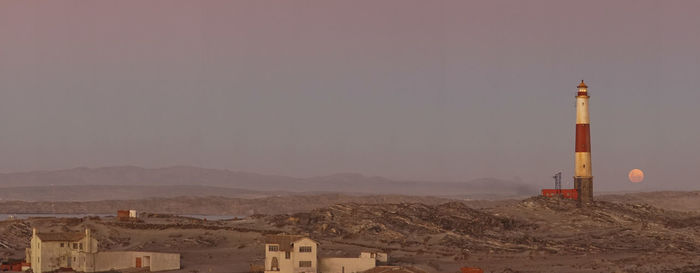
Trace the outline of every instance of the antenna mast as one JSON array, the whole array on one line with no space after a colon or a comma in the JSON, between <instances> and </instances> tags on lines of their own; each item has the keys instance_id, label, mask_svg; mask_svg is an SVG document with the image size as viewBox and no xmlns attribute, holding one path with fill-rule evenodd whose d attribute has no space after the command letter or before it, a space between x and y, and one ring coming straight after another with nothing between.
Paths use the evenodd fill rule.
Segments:
<instances>
[{"instance_id":1,"label":"antenna mast","mask_svg":"<svg viewBox=\"0 0 700 273\"><path fill-rule=\"evenodd\" d=\"M553 177L555 181L555 186L556 194L558 195L562 195L561 184L561 177L562 173L561 172L557 172Z\"/></svg>"}]
</instances>

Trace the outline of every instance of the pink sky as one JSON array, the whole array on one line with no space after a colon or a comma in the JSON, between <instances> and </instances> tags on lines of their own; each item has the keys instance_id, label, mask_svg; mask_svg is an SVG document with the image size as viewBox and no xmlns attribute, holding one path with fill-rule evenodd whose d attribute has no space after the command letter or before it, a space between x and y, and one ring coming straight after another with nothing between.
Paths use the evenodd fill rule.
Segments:
<instances>
[{"instance_id":1,"label":"pink sky","mask_svg":"<svg viewBox=\"0 0 700 273\"><path fill-rule=\"evenodd\" d=\"M574 89L582 77L590 85L593 171L600 189L669 188L700 188L694 170L700 163L700 143L698 78L700 74L700 1L143 1L1 1L0 14L0 171L6 172L88 166L135 165L148 167L186 165L308 177L346 171L406 179L462 181L481 177L518 178L533 184L549 185L554 171L563 170L566 183L573 173ZM646 171L646 184L632 186L626 179L627 172L635 167Z\"/></svg>"}]
</instances>

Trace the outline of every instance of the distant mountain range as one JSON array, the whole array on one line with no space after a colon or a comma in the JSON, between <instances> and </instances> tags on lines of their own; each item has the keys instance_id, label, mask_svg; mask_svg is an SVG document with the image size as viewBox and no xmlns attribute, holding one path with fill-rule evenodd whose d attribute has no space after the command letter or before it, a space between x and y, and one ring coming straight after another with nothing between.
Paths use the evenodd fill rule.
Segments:
<instances>
[{"instance_id":1,"label":"distant mountain range","mask_svg":"<svg viewBox=\"0 0 700 273\"><path fill-rule=\"evenodd\" d=\"M40 171L0 174L0 200L19 200L38 201L42 200L77 201L116 199L139 199L153 197L196 196L215 196L252 198L257 197L306 193L390 194L492 199L528 196L538 193L536 187L516 182L487 178L474 180L461 183L455 182L401 181L380 177L357 174L344 174L307 178L301 178L182 166L153 169L130 166L118 167L78 168L50 171Z\"/></svg>"}]
</instances>

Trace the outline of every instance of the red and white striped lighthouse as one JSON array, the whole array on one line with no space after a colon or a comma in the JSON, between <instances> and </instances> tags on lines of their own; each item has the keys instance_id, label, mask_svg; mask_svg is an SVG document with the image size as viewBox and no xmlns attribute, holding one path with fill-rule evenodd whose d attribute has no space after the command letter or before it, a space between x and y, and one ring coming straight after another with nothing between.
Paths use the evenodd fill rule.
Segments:
<instances>
[{"instance_id":1,"label":"red and white striped lighthouse","mask_svg":"<svg viewBox=\"0 0 700 273\"><path fill-rule=\"evenodd\" d=\"M590 129L589 109L588 105L590 96L588 95L587 86L583 81L577 86L578 90L576 98L576 129L575 152L575 165L574 188L578 191L579 200L583 203L589 203L593 201L593 182L591 160Z\"/></svg>"}]
</instances>

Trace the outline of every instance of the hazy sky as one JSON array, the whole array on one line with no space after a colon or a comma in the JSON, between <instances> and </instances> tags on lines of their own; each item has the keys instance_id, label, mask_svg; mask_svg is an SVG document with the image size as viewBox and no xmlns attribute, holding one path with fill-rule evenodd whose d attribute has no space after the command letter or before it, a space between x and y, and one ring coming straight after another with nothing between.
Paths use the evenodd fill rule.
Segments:
<instances>
[{"instance_id":1,"label":"hazy sky","mask_svg":"<svg viewBox=\"0 0 700 273\"><path fill-rule=\"evenodd\" d=\"M550 185L553 172L563 169L565 186L570 185L573 175L576 84L584 78L590 89L593 172L597 189L601 189L700 188L697 171L700 160L700 1L326 1L0 1L0 168L1 172L120 165L154 167L185 165L307 177L349 171L403 179L462 181L481 177L518 178L531 184ZM644 170L647 178L642 185L631 185L625 176L632 167Z\"/></svg>"}]
</instances>

